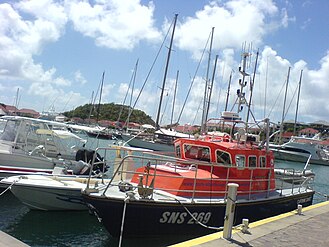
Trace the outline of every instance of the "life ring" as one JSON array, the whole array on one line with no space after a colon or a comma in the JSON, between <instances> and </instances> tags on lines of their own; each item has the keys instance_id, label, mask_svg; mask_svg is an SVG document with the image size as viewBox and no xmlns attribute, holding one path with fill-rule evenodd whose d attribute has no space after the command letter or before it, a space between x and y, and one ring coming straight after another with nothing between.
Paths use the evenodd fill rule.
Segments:
<instances>
[{"instance_id":1,"label":"life ring","mask_svg":"<svg viewBox=\"0 0 329 247\"><path fill-rule=\"evenodd\" d=\"M226 142L230 142L231 140L231 139L230 135L226 134L223 136L223 141Z\"/></svg>"}]
</instances>

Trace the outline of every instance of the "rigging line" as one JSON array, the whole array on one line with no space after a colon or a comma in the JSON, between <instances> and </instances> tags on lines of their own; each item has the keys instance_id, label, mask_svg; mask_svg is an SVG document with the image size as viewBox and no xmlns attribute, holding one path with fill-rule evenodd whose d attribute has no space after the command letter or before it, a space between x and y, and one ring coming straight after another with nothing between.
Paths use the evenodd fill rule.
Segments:
<instances>
[{"instance_id":1,"label":"rigging line","mask_svg":"<svg viewBox=\"0 0 329 247\"><path fill-rule=\"evenodd\" d=\"M173 21L170 26L162 43L157 53L155 58L147 75L142 86L138 95L133 105L132 109L134 109L138 101L143 90L154 67L157 60L166 40L168 36L172 26L173 26L174 20Z\"/></svg>"},{"instance_id":2,"label":"rigging line","mask_svg":"<svg viewBox=\"0 0 329 247\"><path fill-rule=\"evenodd\" d=\"M137 59L134 70L132 74L130 79L128 88L123 101L122 103L122 107L121 108L118 116L118 120L116 121L119 121L121 117L121 115L123 111L124 106L129 93L129 90L133 81L134 76L135 72L136 74L137 66L139 59Z\"/></svg>"},{"instance_id":3,"label":"rigging line","mask_svg":"<svg viewBox=\"0 0 329 247\"><path fill-rule=\"evenodd\" d=\"M289 104L286 112L285 113L284 119L285 117L286 119L286 115L287 115L293 100L297 92L298 86L297 84L297 87L296 87L292 97Z\"/></svg>"},{"instance_id":4,"label":"rigging line","mask_svg":"<svg viewBox=\"0 0 329 247\"><path fill-rule=\"evenodd\" d=\"M273 105L272 104L272 108L271 108L267 117L269 118L273 110L276 105L279 98L284 88L286 82L285 81L282 85L282 86L278 95Z\"/></svg>"},{"instance_id":5,"label":"rigging line","mask_svg":"<svg viewBox=\"0 0 329 247\"><path fill-rule=\"evenodd\" d=\"M203 103L203 99L201 99L198 107L195 115L193 120L192 125L193 126L196 120L196 118L198 114L198 112L201 108L201 104Z\"/></svg>"},{"instance_id":6,"label":"rigging line","mask_svg":"<svg viewBox=\"0 0 329 247\"><path fill-rule=\"evenodd\" d=\"M138 63L139 60L137 60L133 76L132 83L131 91L130 100L128 111L128 115L124 125L128 126L126 127L128 128L130 117L133 111L133 108L131 107L133 95L134 87L136 79Z\"/></svg>"},{"instance_id":7,"label":"rigging line","mask_svg":"<svg viewBox=\"0 0 329 247\"><path fill-rule=\"evenodd\" d=\"M222 73L219 79L218 88L219 93L217 102L216 107L216 114L218 117L220 112L219 109L219 105L221 94L221 89L222 91L221 84L223 83L224 79L225 68L226 64L224 62ZM220 70L220 66L218 66L218 70Z\"/></svg>"},{"instance_id":8,"label":"rigging line","mask_svg":"<svg viewBox=\"0 0 329 247\"><path fill-rule=\"evenodd\" d=\"M268 55L267 57L266 66L265 81L265 88L264 103L264 119L266 115L267 101L267 93L268 77Z\"/></svg>"},{"instance_id":9,"label":"rigging line","mask_svg":"<svg viewBox=\"0 0 329 247\"><path fill-rule=\"evenodd\" d=\"M100 87L100 93L98 106L97 111L97 115L96 122L98 123L100 113L100 109L102 94L103 87L104 83L105 71L103 71L101 82Z\"/></svg>"},{"instance_id":10,"label":"rigging line","mask_svg":"<svg viewBox=\"0 0 329 247\"><path fill-rule=\"evenodd\" d=\"M180 119L188 99L190 92L195 81L196 76L199 69L202 61L203 59L203 57L207 48L209 40L210 40L211 34L210 32L210 34L207 41L205 46L204 48L198 64L197 67L197 68L190 84L190 85L187 95L185 99L181 110L178 118L177 123L179 123Z\"/></svg>"},{"instance_id":11,"label":"rigging line","mask_svg":"<svg viewBox=\"0 0 329 247\"><path fill-rule=\"evenodd\" d=\"M169 93L172 89L172 87L169 89L165 91L168 91L165 96L167 97L166 102L165 100L165 105L161 115L160 120L159 122L162 123L163 119L164 116L166 111L167 107L170 97L169 98Z\"/></svg>"}]
</instances>

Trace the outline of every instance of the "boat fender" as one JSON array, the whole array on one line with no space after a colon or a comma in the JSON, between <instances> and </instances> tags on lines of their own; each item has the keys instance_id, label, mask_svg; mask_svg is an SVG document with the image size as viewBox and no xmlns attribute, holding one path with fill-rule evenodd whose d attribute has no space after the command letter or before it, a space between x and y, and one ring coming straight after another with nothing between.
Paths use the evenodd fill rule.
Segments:
<instances>
[{"instance_id":1,"label":"boat fender","mask_svg":"<svg viewBox=\"0 0 329 247\"><path fill-rule=\"evenodd\" d=\"M88 174L89 172L89 170L91 166L90 164L85 162L81 160L79 160L74 166L72 170L73 170L73 174L81 175L84 174Z\"/></svg>"}]
</instances>

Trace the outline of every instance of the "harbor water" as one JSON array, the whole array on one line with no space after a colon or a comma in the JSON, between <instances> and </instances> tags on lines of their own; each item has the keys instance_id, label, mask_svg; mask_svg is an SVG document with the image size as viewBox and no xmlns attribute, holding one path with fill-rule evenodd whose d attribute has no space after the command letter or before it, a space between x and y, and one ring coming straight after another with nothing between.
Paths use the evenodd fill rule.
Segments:
<instances>
[{"instance_id":1,"label":"harbor water","mask_svg":"<svg viewBox=\"0 0 329 247\"><path fill-rule=\"evenodd\" d=\"M31 210L19 201L8 191L0 197L0 230L18 239L31 246L85 246L118 246L119 240L110 236L102 225L95 216L86 211L76 212L48 212ZM317 192L312 203L317 203L326 200L325 195L329 194L329 166L311 165L310 167L316 175L315 176L314 188ZM121 246L164 246L182 241L184 236L180 239L175 238L157 239L150 239L146 238L140 239L124 239ZM276 167L288 167L302 170L305 165L300 163L276 161ZM111 142L102 140L97 144L94 139L92 145L97 146L108 146Z\"/></svg>"}]
</instances>

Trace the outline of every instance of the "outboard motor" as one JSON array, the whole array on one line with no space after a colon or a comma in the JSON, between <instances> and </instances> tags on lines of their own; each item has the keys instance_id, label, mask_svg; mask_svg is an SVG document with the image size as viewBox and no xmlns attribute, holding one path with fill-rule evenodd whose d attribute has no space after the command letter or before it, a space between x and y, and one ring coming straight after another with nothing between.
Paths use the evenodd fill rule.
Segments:
<instances>
[{"instance_id":1,"label":"outboard motor","mask_svg":"<svg viewBox=\"0 0 329 247\"><path fill-rule=\"evenodd\" d=\"M79 149L76 154L76 161L82 161L85 165L80 171L80 174L83 175L88 175L90 171L91 164L93 160L93 157L96 151L95 150L87 149ZM96 155L93 168L93 172L96 174L98 174L104 171L105 172L108 170L104 161L103 157L101 157L99 153L96 153ZM87 165L89 166L87 170L86 164Z\"/></svg>"}]
</instances>

